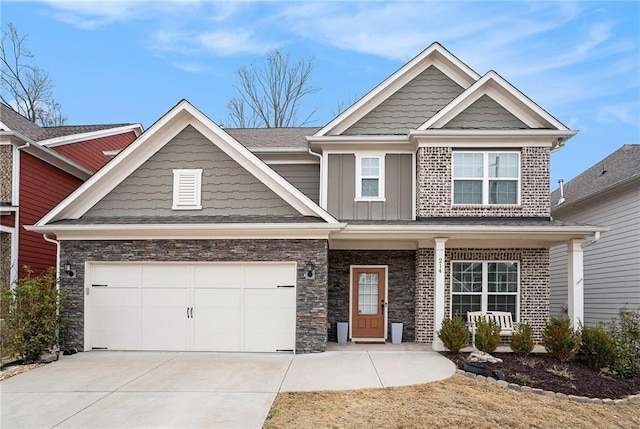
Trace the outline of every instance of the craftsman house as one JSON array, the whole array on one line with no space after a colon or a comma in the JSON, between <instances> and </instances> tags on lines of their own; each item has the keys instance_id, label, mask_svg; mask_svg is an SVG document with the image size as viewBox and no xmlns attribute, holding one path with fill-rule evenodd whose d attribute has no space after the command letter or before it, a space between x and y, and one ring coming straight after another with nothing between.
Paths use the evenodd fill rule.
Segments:
<instances>
[{"instance_id":1,"label":"craftsman house","mask_svg":"<svg viewBox=\"0 0 640 429\"><path fill-rule=\"evenodd\" d=\"M549 197L549 154L576 134L493 71L481 76L435 42L322 128L252 129L222 129L187 101L181 101L81 187L30 228L60 242L61 286L69 295L65 313L71 322L67 347L142 350L275 351L316 352L325 350L327 341L336 339L336 322L347 322L351 340L385 341L394 322L404 323L403 339L443 347L435 334L443 319L457 312L498 310L511 312L515 322L528 321L538 336L549 309L549 246L569 242L569 315L575 323L582 318L580 279L582 275L582 242L603 229L551 221Z\"/></svg>"},{"instance_id":2,"label":"craftsman house","mask_svg":"<svg viewBox=\"0 0 640 429\"><path fill-rule=\"evenodd\" d=\"M55 244L44 240L42 234L26 231L22 226L33 224L89 178L96 171L111 159L111 153L122 149L142 134L142 127L137 124L41 127L20 115L8 106L0 103L0 284L7 285L15 280L25 265L30 267L36 275L56 265L57 248Z\"/></svg>"}]
</instances>

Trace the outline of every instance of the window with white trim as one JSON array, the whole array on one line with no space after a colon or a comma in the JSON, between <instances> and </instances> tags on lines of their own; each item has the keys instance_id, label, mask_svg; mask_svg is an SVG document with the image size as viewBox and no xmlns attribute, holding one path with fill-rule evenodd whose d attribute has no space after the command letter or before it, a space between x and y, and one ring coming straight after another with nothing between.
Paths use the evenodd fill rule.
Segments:
<instances>
[{"instance_id":1,"label":"window with white trim","mask_svg":"<svg viewBox=\"0 0 640 429\"><path fill-rule=\"evenodd\" d=\"M519 266L517 261L453 261L451 265L451 315L459 314L465 320L468 311L500 311L511 312L514 321L518 321L519 307Z\"/></svg>"},{"instance_id":2,"label":"window with white trim","mask_svg":"<svg viewBox=\"0 0 640 429\"><path fill-rule=\"evenodd\" d=\"M201 202L201 187L202 169L177 169L173 171L173 210L197 210L202 209Z\"/></svg>"},{"instance_id":3,"label":"window with white trim","mask_svg":"<svg viewBox=\"0 0 640 429\"><path fill-rule=\"evenodd\" d=\"M520 183L520 152L476 152L454 151L453 156L453 204L492 205L519 205Z\"/></svg>"},{"instance_id":4,"label":"window with white trim","mask_svg":"<svg viewBox=\"0 0 640 429\"><path fill-rule=\"evenodd\" d=\"M384 167L383 156L361 155L356 156L356 200L380 200L384 199Z\"/></svg>"}]
</instances>

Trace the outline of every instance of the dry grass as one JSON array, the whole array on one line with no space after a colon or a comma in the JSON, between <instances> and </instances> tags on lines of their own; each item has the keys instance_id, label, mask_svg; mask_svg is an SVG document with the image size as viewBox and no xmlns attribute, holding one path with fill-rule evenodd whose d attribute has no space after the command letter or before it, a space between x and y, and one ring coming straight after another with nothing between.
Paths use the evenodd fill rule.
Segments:
<instances>
[{"instance_id":1,"label":"dry grass","mask_svg":"<svg viewBox=\"0 0 640 429\"><path fill-rule=\"evenodd\" d=\"M456 374L452 379L428 384L395 388L303 393L279 393L265 423L264 428L369 428L374 427L397 428L456 428L461 427L486 428L634 428L640 427L640 403L611 406L603 405L581 404L533 394L513 391L478 381Z\"/></svg>"}]
</instances>

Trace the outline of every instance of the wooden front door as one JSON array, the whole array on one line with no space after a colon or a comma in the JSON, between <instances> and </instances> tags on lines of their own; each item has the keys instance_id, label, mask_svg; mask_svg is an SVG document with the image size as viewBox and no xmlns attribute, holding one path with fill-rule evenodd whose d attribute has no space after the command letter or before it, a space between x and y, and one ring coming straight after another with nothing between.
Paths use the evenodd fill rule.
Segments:
<instances>
[{"instance_id":1,"label":"wooden front door","mask_svg":"<svg viewBox=\"0 0 640 429\"><path fill-rule=\"evenodd\" d=\"M371 338L384 339L384 334L385 306L386 302L385 289L385 268L353 268L352 301L352 337L359 338Z\"/></svg>"}]
</instances>

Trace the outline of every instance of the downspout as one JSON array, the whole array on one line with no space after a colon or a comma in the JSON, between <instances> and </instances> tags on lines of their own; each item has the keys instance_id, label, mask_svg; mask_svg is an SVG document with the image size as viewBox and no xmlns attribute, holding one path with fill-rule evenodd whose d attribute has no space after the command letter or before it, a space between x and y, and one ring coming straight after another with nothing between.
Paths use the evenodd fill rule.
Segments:
<instances>
[{"instance_id":1,"label":"downspout","mask_svg":"<svg viewBox=\"0 0 640 429\"><path fill-rule=\"evenodd\" d=\"M43 239L48 242L52 243L56 245L56 287L59 291L60 269L59 271L60 265L60 242L57 240L48 237L47 234L43 234Z\"/></svg>"},{"instance_id":2,"label":"downspout","mask_svg":"<svg viewBox=\"0 0 640 429\"><path fill-rule=\"evenodd\" d=\"M596 231L591 239L591 240L585 242L582 246L583 249L594 244L598 242L600 238L600 232L598 231Z\"/></svg>"}]
</instances>

